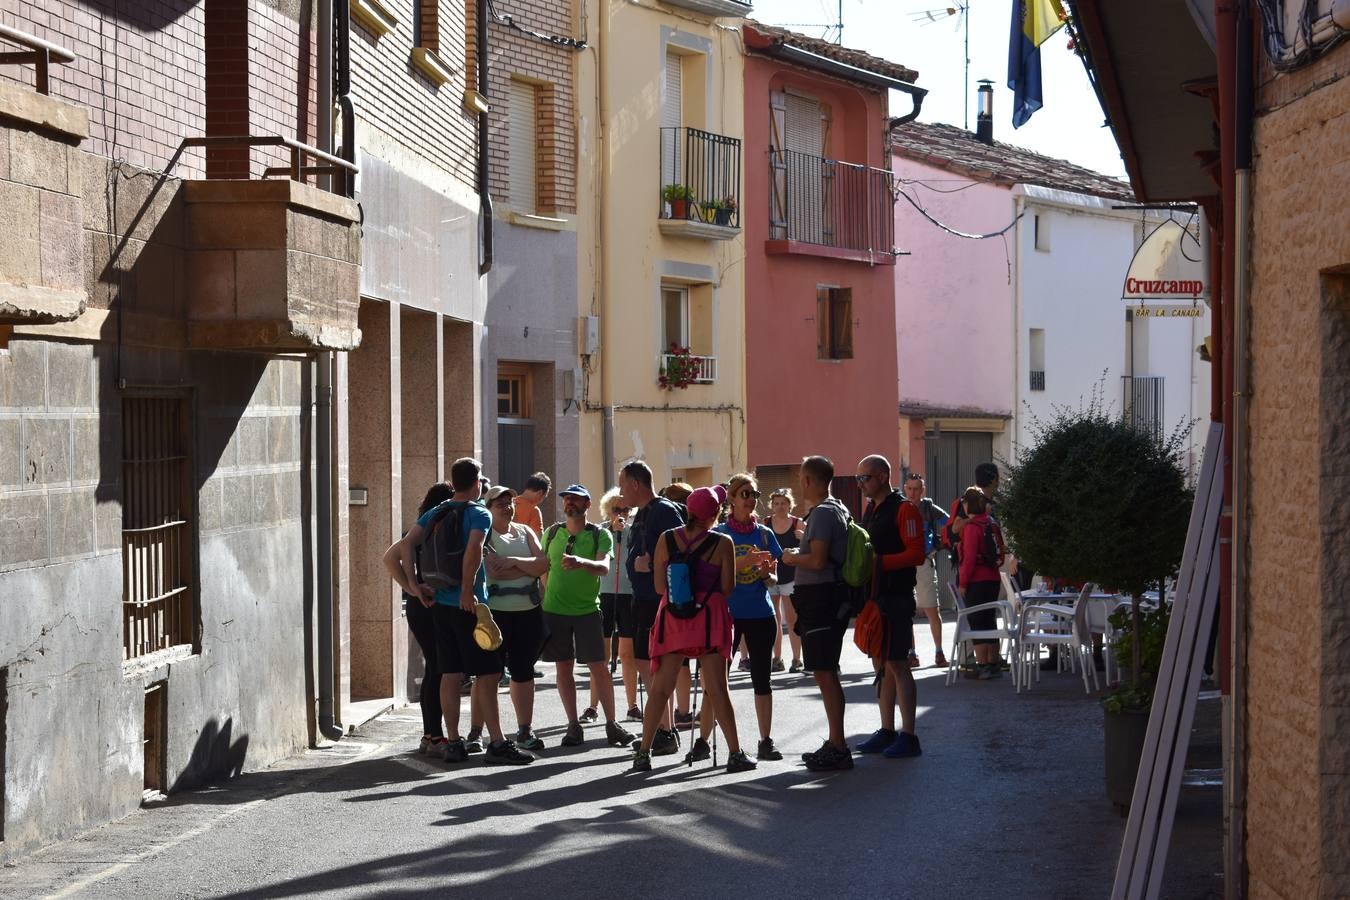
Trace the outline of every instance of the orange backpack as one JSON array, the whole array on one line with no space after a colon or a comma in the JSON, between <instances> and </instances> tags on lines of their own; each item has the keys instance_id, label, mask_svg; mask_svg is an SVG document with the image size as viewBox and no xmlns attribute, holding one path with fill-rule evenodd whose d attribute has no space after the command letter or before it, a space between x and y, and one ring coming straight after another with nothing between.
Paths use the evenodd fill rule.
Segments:
<instances>
[{"instance_id":1,"label":"orange backpack","mask_svg":"<svg viewBox=\"0 0 1350 900\"><path fill-rule=\"evenodd\" d=\"M882 659L885 651L886 621L875 602L867 602L856 618L854 626L854 644L872 660Z\"/></svg>"}]
</instances>

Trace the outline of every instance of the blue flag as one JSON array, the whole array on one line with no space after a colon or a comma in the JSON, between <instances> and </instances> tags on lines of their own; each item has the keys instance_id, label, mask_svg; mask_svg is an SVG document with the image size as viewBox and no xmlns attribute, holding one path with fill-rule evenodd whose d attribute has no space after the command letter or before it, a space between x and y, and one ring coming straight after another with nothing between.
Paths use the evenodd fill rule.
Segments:
<instances>
[{"instance_id":1,"label":"blue flag","mask_svg":"<svg viewBox=\"0 0 1350 900\"><path fill-rule=\"evenodd\" d=\"M1064 13L1059 0L1013 0L1008 69L1008 86L1014 93L1013 125L1016 129L1026 123L1034 112L1042 107L1042 93L1040 45L1063 26Z\"/></svg>"}]
</instances>

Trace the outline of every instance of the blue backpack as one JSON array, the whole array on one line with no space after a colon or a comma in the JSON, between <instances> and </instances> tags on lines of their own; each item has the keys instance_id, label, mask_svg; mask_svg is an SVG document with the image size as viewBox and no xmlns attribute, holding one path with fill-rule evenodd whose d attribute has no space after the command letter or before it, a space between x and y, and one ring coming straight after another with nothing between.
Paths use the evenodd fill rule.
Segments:
<instances>
[{"instance_id":1,"label":"blue backpack","mask_svg":"<svg viewBox=\"0 0 1350 900\"><path fill-rule=\"evenodd\" d=\"M709 531L698 545L681 550L675 536L676 529L671 529L664 534L668 553L667 580L667 610L677 618L692 618L706 607L709 594L696 595L692 586L692 563L705 556L718 545L719 535Z\"/></svg>"}]
</instances>

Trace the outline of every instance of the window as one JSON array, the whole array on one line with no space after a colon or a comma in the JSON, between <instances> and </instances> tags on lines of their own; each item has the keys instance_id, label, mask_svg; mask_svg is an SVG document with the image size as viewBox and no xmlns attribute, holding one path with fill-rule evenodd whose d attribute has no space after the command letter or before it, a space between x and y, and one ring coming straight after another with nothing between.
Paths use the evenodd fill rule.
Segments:
<instances>
[{"instance_id":1,"label":"window","mask_svg":"<svg viewBox=\"0 0 1350 900\"><path fill-rule=\"evenodd\" d=\"M664 84L661 113L662 167L662 186L685 183L686 179L683 167L683 138L681 130L684 123L683 94L683 58L678 53L667 51L665 59Z\"/></svg>"},{"instance_id":2,"label":"window","mask_svg":"<svg viewBox=\"0 0 1350 900\"><path fill-rule=\"evenodd\" d=\"M817 299L818 359L853 359L853 320L850 288L819 287Z\"/></svg>"},{"instance_id":3,"label":"window","mask_svg":"<svg viewBox=\"0 0 1350 900\"><path fill-rule=\"evenodd\" d=\"M192 565L195 553L191 498L190 420L186 396L138 396L123 398L122 455L123 522L122 526L124 659L131 659L171 647L194 644L195 625Z\"/></svg>"},{"instance_id":4,"label":"window","mask_svg":"<svg viewBox=\"0 0 1350 900\"><path fill-rule=\"evenodd\" d=\"M1033 328L1029 330L1029 351L1030 391L1045 391L1045 334L1044 329Z\"/></svg>"},{"instance_id":5,"label":"window","mask_svg":"<svg viewBox=\"0 0 1350 900\"><path fill-rule=\"evenodd\" d=\"M683 288L663 287L661 291L662 313L662 352L668 351L672 344L681 347L690 346L689 291Z\"/></svg>"},{"instance_id":6,"label":"window","mask_svg":"<svg viewBox=\"0 0 1350 900\"><path fill-rule=\"evenodd\" d=\"M1037 213L1033 215L1034 246L1037 251L1050 252L1050 222L1048 213Z\"/></svg>"},{"instance_id":7,"label":"window","mask_svg":"<svg viewBox=\"0 0 1350 900\"><path fill-rule=\"evenodd\" d=\"M499 418L512 418L529 419L532 414L531 382L529 369L525 365L513 363L500 363L498 367L497 384L497 413Z\"/></svg>"},{"instance_id":8,"label":"window","mask_svg":"<svg viewBox=\"0 0 1350 900\"><path fill-rule=\"evenodd\" d=\"M509 89L509 199L514 210L523 213L534 213L538 206L537 178L538 110L537 88L534 84L512 78Z\"/></svg>"}]
</instances>

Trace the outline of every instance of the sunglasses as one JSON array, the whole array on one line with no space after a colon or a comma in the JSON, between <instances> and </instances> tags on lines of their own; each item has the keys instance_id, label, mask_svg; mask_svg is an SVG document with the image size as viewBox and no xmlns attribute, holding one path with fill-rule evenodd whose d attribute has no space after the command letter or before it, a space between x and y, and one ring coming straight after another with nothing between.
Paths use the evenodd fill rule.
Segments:
<instances>
[{"instance_id":1,"label":"sunglasses","mask_svg":"<svg viewBox=\"0 0 1350 900\"><path fill-rule=\"evenodd\" d=\"M761 496L761 492L757 490L749 488L743 488L738 492L738 496L743 499L757 499Z\"/></svg>"},{"instance_id":2,"label":"sunglasses","mask_svg":"<svg viewBox=\"0 0 1350 900\"><path fill-rule=\"evenodd\" d=\"M627 508L623 508L617 507L612 510L612 514L623 516L625 516L631 511Z\"/></svg>"},{"instance_id":3,"label":"sunglasses","mask_svg":"<svg viewBox=\"0 0 1350 900\"><path fill-rule=\"evenodd\" d=\"M859 474L855 476L856 480L859 484L864 484L868 481L874 476L870 474Z\"/></svg>"}]
</instances>

